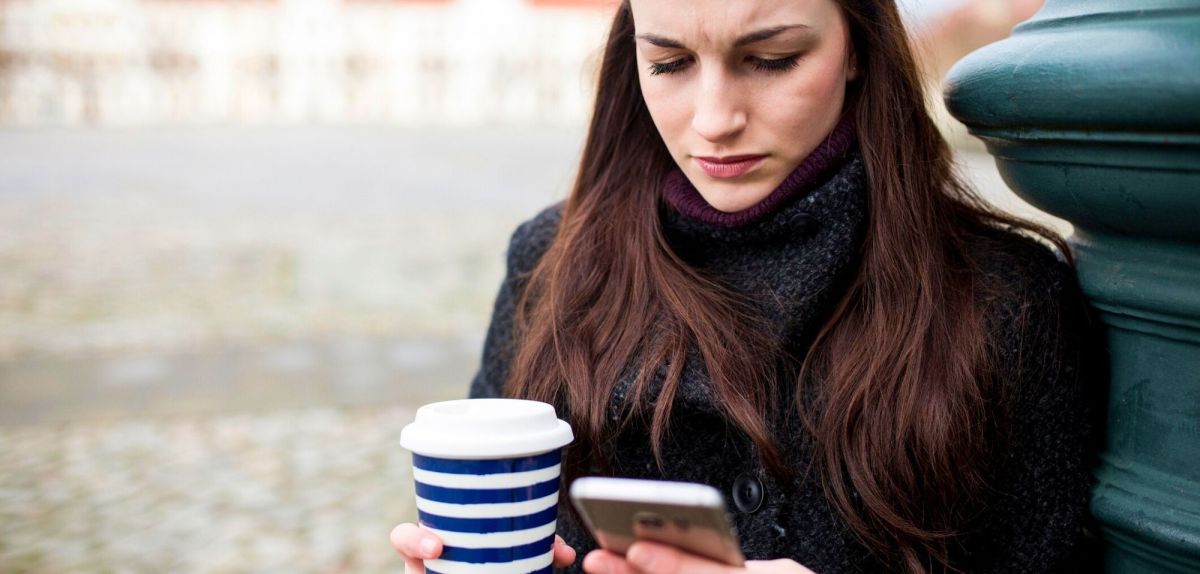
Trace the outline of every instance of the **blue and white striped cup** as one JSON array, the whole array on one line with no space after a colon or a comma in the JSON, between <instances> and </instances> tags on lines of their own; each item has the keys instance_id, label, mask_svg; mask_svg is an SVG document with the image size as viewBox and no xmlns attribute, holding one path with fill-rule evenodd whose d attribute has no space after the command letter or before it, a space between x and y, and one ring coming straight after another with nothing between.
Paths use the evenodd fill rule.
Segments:
<instances>
[{"instance_id":1,"label":"blue and white striped cup","mask_svg":"<svg viewBox=\"0 0 1200 574\"><path fill-rule=\"evenodd\" d=\"M574 438L569 425L556 417L553 407L545 403L513 399L469 399L430 404L420 408L413 423L402 429L401 445L413 452L413 467L419 523L443 540L443 551L439 559L424 561L429 574L505 574L550 573L556 523L562 448Z\"/></svg>"}]
</instances>

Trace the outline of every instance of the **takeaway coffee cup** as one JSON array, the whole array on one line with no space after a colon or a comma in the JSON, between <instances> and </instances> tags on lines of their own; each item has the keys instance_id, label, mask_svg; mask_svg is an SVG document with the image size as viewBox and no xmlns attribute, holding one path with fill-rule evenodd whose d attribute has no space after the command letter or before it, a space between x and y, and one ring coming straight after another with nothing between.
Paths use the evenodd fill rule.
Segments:
<instances>
[{"instance_id":1,"label":"takeaway coffee cup","mask_svg":"<svg viewBox=\"0 0 1200 574\"><path fill-rule=\"evenodd\" d=\"M443 551L439 559L424 561L428 573L485 574L551 573L562 449L574 438L569 424L557 418L553 406L541 402L512 399L466 399L429 404L418 409L415 420L401 431L401 446L412 451L418 521L442 539Z\"/></svg>"}]
</instances>

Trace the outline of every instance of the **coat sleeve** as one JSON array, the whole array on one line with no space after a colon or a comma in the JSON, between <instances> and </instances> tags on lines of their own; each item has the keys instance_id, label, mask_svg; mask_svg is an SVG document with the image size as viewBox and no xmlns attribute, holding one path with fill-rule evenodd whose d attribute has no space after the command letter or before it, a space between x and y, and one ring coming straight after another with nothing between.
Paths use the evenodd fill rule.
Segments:
<instances>
[{"instance_id":1,"label":"coat sleeve","mask_svg":"<svg viewBox=\"0 0 1200 574\"><path fill-rule=\"evenodd\" d=\"M996 431L1000 439L991 488L975 528L969 533L972 572L1073 572L1090 570L1082 562L1095 554L1089 528L1088 502L1091 489L1099 406L1106 393L1107 371L1098 328L1078 287L1073 271L1042 248L1025 266L1017 298L1002 304L990 320L994 322L1000 360L998 385L1008 395L999 403L1002 421Z\"/></svg>"},{"instance_id":2,"label":"coat sleeve","mask_svg":"<svg viewBox=\"0 0 1200 574\"><path fill-rule=\"evenodd\" d=\"M519 226L511 236L506 254L506 272L493 307L492 315L485 339L480 366L470 384L469 398L495 398L505 396L504 390L515 345L513 332L516 304L530 273L553 239L561 214L561 204L555 204Z\"/></svg>"}]
</instances>

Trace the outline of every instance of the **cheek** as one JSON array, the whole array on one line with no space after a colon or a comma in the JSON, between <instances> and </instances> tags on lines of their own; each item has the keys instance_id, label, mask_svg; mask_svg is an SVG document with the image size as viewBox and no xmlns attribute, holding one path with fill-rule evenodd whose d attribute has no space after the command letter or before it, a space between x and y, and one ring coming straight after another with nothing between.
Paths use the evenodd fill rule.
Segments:
<instances>
[{"instance_id":1,"label":"cheek","mask_svg":"<svg viewBox=\"0 0 1200 574\"><path fill-rule=\"evenodd\" d=\"M641 88L644 101L654 123L669 148L674 149L676 142L688 125L690 114L690 105L685 97L681 97L683 90L666 86L666 82L658 81L658 78L642 78Z\"/></svg>"},{"instance_id":2,"label":"cheek","mask_svg":"<svg viewBox=\"0 0 1200 574\"><path fill-rule=\"evenodd\" d=\"M780 85L780 89L767 91L759 110L769 119L769 124L790 129L812 127L813 122L823 124L830 118L839 116L842 108L846 78L840 67L832 65L826 65L797 71L797 75L793 81Z\"/></svg>"}]
</instances>

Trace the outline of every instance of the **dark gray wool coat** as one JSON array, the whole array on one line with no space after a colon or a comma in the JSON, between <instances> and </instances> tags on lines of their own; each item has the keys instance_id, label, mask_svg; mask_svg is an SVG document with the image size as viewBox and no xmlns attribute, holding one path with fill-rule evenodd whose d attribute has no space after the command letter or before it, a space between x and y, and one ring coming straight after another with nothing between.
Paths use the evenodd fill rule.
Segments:
<instances>
[{"instance_id":1,"label":"dark gray wool coat","mask_svg":"<svg viewBox=\"0 0 1200 574\"><path fill-rule=\"evenodd\" d=\"M998 234L1000 240L972 255L987 280L1013 285L1017 296L989 303L988 321L1004 362L1000 378L1014 393L1008 449L1004 452L984 514L964 539L958 556L965 571L1022 573L1091 570L1079 563L1081 555L1094 555L1092 537L1084 535L1091 460L1090 423L1097 377L1081 374L1086 314L1071 270L1048 249L1012 234ZM794 418L777 430L795 473L787 485L765 472L749 439L723 418L714 404L709 379L697 360L687 363L665 446L665 472L655 467L646 428L629 428L616 437L615 475L705 483L722 491L747 559L791 558L820 574L893 571L856 539L824 497L816 474L802 476L811 453ZM761 304L793 350L802 353L842 292L857 263L865 229L868 192L862 158L852 153L824 182L761 219L739 227L717 227L666 209L662 216L670 243L683 258L716 274ZM527 276L555 235L562 208L556 204L520 226L513 234L507 257L507 275L501 287L484 348L482 366L471 385L470 397L501 397L511 358L514 305ZM583 556L597 545L562 504L558 533L581 554L569 571L579 571ZM619 415L631 381L620 382L608 408L613 418Z\"/></svg>"}]
</instances>

